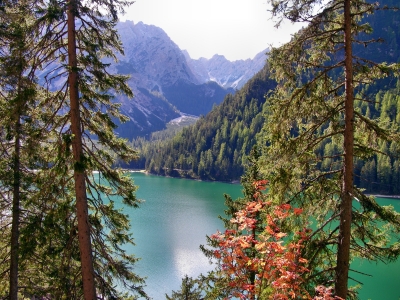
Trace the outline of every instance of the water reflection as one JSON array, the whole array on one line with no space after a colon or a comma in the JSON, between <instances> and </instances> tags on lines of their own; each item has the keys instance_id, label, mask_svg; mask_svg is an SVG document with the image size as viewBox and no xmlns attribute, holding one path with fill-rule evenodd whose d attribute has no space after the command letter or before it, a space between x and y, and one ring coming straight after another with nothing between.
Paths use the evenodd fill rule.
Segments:
<instances>
[{"instance_id":1,"label":"water reflection","mask_svg":"<svg viewBox=\"0 0 400 300\"><path fill-rule=\"evenodd\" d=\"M135 173L133 175L135 182L139 187L137 194L138 198L146 200L139 209L130 209L126 211L130 216L133 234L136 246L126 250L141 258L134 270L141 276L146 276L147 292L154 300L165 299L165 294L171 294L171 290L179 290L182 278L186 275L196 277L201 273L205 273L212 268L198 246L206 243L206 235L214 233L219 229L223 229L222 221L218 220L218 215L223 214L224 208L224 193L230 194L235 198L241 195L241 187L237 185L218 183L202 182L153 176Z\"/></svg>"},{"instance_id":2,"label":"water reflection","mask_svg":"<svg viewBox=\"0 0 400 300\"><path fill-rule=\"evenodd\" d=\"M205 273L211 269L209 265L208 260L204 255L199 255L198 250L190 249L174 249L174 267L178 274L181 279L186 275L190 277L197 277L201 273Z\"/></svg>"}]
</instances>

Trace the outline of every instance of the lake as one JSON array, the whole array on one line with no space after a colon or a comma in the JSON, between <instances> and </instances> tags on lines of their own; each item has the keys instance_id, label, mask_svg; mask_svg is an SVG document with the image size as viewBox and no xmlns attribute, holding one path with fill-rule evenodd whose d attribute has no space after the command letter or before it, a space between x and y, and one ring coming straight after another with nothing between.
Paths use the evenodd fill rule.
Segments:
<instances>
[{"instance_id":1,"label":"lake","mask_svg":"<svg viewBox=\"0 0 400 300\"><path fill-rule=\"evenodd\" d=\"M186 274L192 277L196 277L201 273L205 273L211 269L207 259L199 249L199 244L206 244L206 235L210 235L219 230L224 230L222 221L218 220L218 215L223 215L225 207L223 193L231 195L233 199L242 196L242 189L240 185L216 182L205 182L148 175L141 173L132 173L135 183L138 187L137 198L145 200L138 209L130 208L124 211L130 216L133 235L136 245L127 249L141 259L135 267L135 272L142 277L147 277L145 291L155 300L165 299L165 294L171 295L172 290L179 290L182 278ZM358 280L362 281L364 285L360 292L360 300L400 300L400 260L395 263L389 264L361 263L355 262L358 270L373 275L369 277L358 274L350 274ZM380 203L394 205L396 210L400 212L400 200L390 199L379 199Z\"/></svg>"}]
</instances>

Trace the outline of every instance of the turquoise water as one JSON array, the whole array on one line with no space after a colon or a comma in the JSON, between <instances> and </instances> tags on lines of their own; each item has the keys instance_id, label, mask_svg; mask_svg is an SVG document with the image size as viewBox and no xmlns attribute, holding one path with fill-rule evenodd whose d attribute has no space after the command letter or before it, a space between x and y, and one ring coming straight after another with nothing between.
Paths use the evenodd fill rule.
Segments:
<instances>
[{"instance_id":1,"label":"turquoise water","mask_svg":"<svg viewBox=\"0 0 400 300\"><path fill-rule=\"evenodd\" d=\"M137 265L136 272L141 276L147 276L146 284L147 284L146 292L155 300L164 299L166 293L170 295L172 290L179 290L181 279L185 274L194 277L211 269L207 259L198 248L202 244L206 244L206 235L211 235L218 230L223 230L223 223L218 219L218 215L222 215L224 210L224 199L223 194L227 193L236 198L240 196L242 187L238 185L212 182L204 182L147 175L140 173L133 173L135 184L139 186L137 197L146 201L138 208L127 211L131 220L133 235L136 245L129 250L141 259Z\"/></svg>"},{"instance_id":2,"label":"turquoise water","mask_svg":"<svg viewBox=\"0 0 400 300\"><path fill-rule=\"evenodd\" d=\"M361 300L400 300L400 262L399 258L396 262L388 264L381 263L364 262L356 261L352 263L352 267L358 271L366 273L372 276L367 276L350 272L350 276L363 283L362 287L359 294ZM400 199L376 198L381 205L392 205L396 211L400 212ZM349 285L356 285L356 283L349 281Z\"/></svg>"},{"instance_id":3,"label":"turquoise water","mask_svg":"<svg viewBox=\"0 0 400 300\"><path fill-rule=\"evenodd\" d=\"M199 248L199 244L206 244L206 236L224 229L222 222L217 217L224 214L224 193L230 194L234 199L241 196L242 187L238 185L214 182L205 182L154 176L141 173L132 173L135 183L139 188L137 194L138 198L146 200L139 209L124 210L130 217L136 246L127 249L141 259L134 270L141 276L147 276L146 284L147 284L146 292L155 300L164 299L166 293L170 295L172 290L179 290L181 279L185 274L196 278L200 273L205 273L212 268ZM361 272L370 273L372 278L357 274L350 274L358 280L365 284L360 292L360 299L365 300L400 300L400 260L395 263L387 265L355 262L353 265ZM379 199L380 203L394 205L396 210L400 211L400 200L386 199Z\"/></svg>"}]
</instances>

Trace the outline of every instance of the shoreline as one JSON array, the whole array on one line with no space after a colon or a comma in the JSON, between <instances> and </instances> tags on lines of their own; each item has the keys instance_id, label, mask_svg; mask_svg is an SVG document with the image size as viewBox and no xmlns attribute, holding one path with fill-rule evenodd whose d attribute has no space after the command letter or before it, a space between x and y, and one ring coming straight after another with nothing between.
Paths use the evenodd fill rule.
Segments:
<instances>
[{"instance_id":1,"label":"shoreline","mask_svg":"<svg viewBox=\"0 0 400 300\"><path fill-rule=\"evenodd\" d=\"M385 198L398 199L400 200L400 195L392 195L376 194L367 194L365 195L372 196L381 198Z\"/></svg>"},{"instance_id":2,"label":"shoreline","mask_svg":"<svg viewBox=\"0 0 400 300\"><path fill-rule=\"evenodd\" d=\"M149 173L145 170L143 169L131 170L133 169L125 169L126 172L131 173L147 173L145 174Z\"/></svg>"},{"instance_id":3,"label":"shoreline","mask_svg":"<svg viewBox=\"0 0 400 300\"><path fill-rule=\"evenodd\" d=\"M233 184L240 184L240 180L226 181L206 180L199 179L193 178L178 177L168 176L157 174L153 174L143 169L125 169L127 172L132 173L141 173L153 175L158 176L175 178L184 179L195 180L199 181L212 182L217 182ZM400 199L400 195L395 195L375 194L365 194L368 196L372 196L380 198Z\"/></svg>"}]
</instances>

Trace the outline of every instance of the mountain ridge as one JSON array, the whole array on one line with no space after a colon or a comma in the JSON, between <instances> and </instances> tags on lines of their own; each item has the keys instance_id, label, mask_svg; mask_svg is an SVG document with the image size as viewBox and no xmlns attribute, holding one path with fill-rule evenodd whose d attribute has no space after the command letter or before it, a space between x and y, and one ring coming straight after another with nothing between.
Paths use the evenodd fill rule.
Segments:
<instances>
[{"instance_id":1,"label":"mountain ridge","mask_svg":"<svg viewBox=\"0 0 400 300\"><path fill-rule=\"evenodd\" d=\"M266 59L266 55L269 50L268 48L259 53L252 59L230 61L223 55L216 54L209 59L202 57L198 59L192 59L187 51L183 51L190 68L200 81L213 81L226 88L240 89L246 82L254 76L257 72L261 70L265 63Z\"/></svg>"},{"instance_id":2,"label":"mountain ridge","mask_svg":"<svg viewBox=\"0 0 400 300\"><path fill-rule=\"evenodd\" d=\"M124 49L124 54L116 56L120 61L116 63L111 62L110 68L113 72L130 76L128 83L135 95L133 99L118 95L115 100L121 104L121 110L129 119L128 123L118 124L117 132L122 137L130 139L137 136L146 136L152 132L164 129L168 122L184 113L192 114L197 116L208 113L212 109L213 105L221 103L226 95L234 91L233 86L237 87L250 78L250 74L260 67L262 59L258 58L257 64L252 60L240 61L240 67L238 62L231 62L223 58L215 57L214 59L202 61L200 66L195 60L189 59L187 54L178 47L161 28L141 22L126 21L118 23L116 28L120 36ZM203 70L214 69L219 70L219 73L211 72L212 78L195 71L196 65Z\"/></svg>"}]
</instances>

